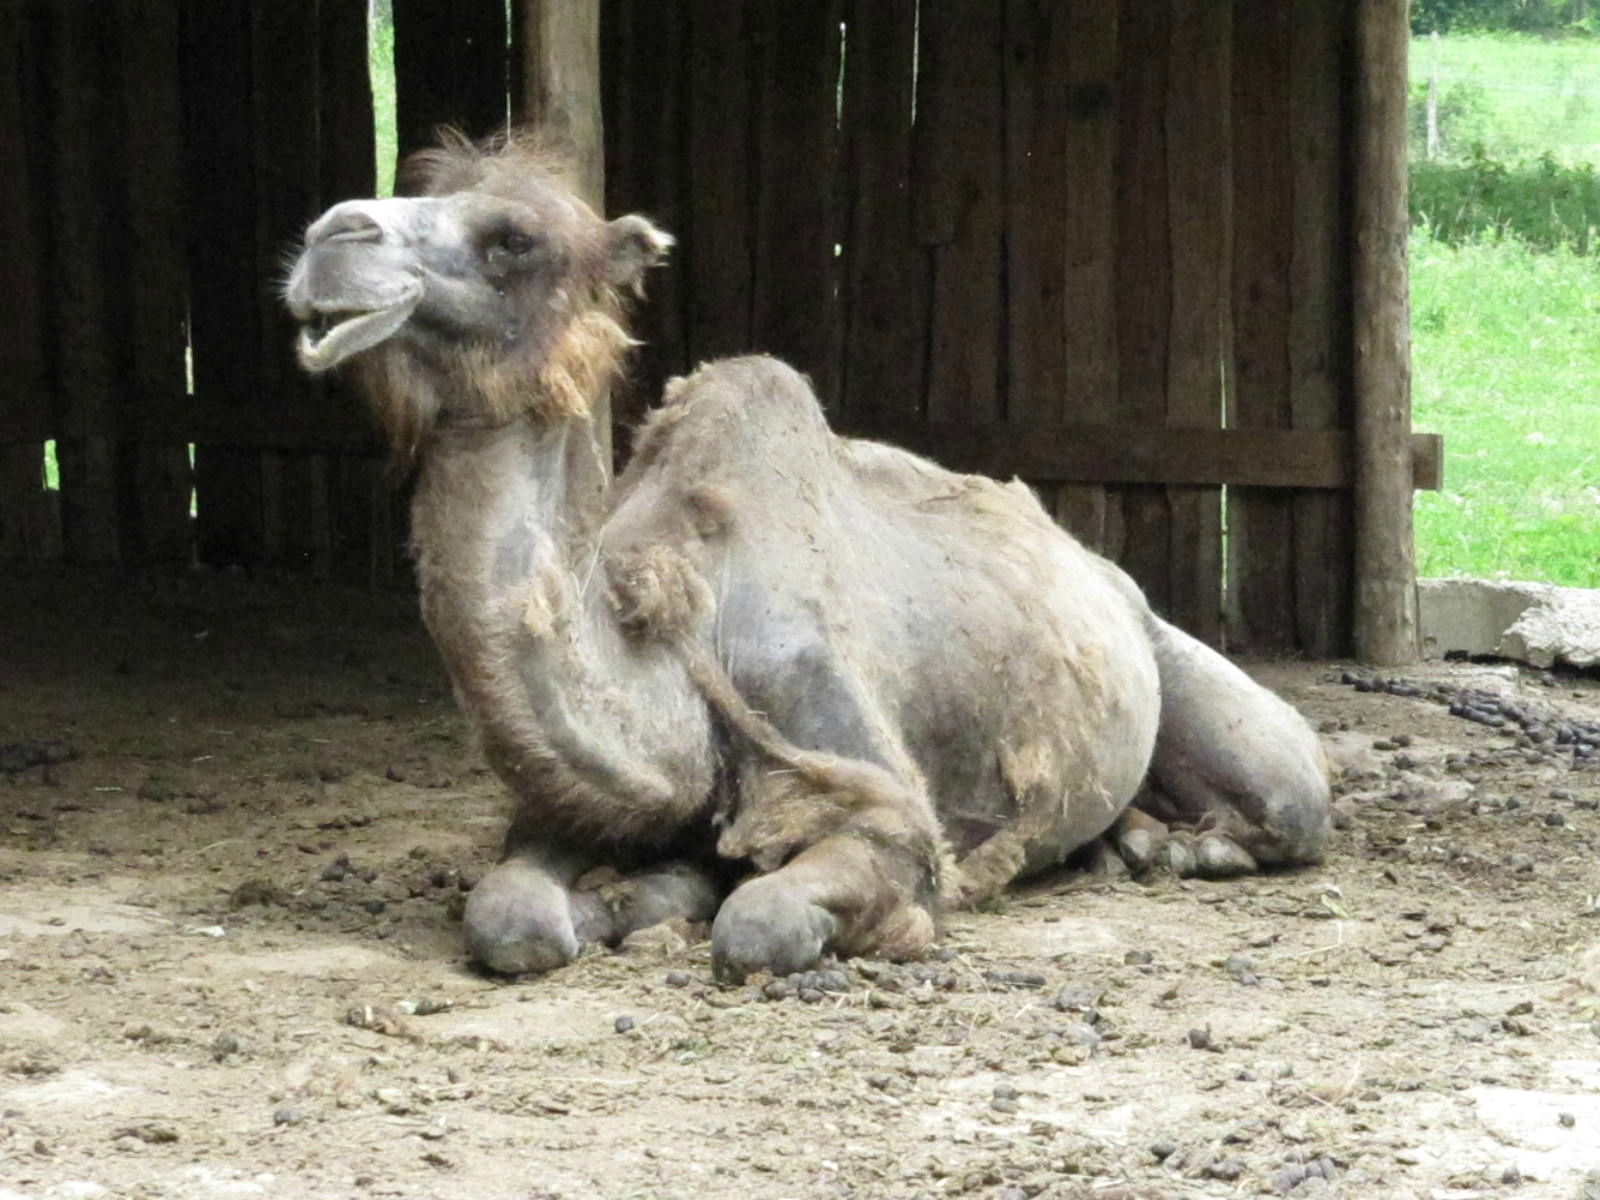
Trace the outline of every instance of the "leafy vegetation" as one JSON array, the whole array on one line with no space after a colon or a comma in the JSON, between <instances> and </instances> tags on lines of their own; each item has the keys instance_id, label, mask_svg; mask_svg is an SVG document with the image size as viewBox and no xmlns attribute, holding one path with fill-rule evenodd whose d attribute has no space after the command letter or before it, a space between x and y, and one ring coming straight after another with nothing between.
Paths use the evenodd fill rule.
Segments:
<instances>
[{"instance_id":1,"label":"leafy vegetation","mask_svg":"<svg viewBox=\"0 0 1600 1200\"><path fill-rule=\"evenodd\" d=\"M1596 14L1590 0L1411 0L1411 20L1413 32L1419 34L1493 30L1532 33L1549 33L1575 29L1595 32Z\"/></svg>"},{"instance_id":2,"label":"leafy vegetation","mask_svg":"<svg viewBox=\"0 0 1600 1200\"><path fill-rule=\"evenodd\" d=\"M1553 39L1529 35L1483 34L1413 39L1410 56L1410 124L1412 161L1462 161L1476 154L1507 162L1532 162L1546 155L1566 165L1600 161L1600 37L1577 35ZM1427 142L1427 105L1430 82L1435 90L1438 143L1431 152Z\"/></svg>"},{"instance_id":3,"label":"leafy vegetation","mask_svg":"<svg viewBox=\"0 0 1600 1200\"><path fill-rule=\"evenodd\" d=\"M1508 238L1535 252L1567 248L1582 256L1593 253L1600 220L1600 178L1588 163L1566 168L1547 155L1530 164L1506 164L1477 152L1462 163L1417 163L1412 167L1410 200L1413 223L1451 246L1484 239Z\"/></svg>"},{"instance_id":4,"label":"leafy vegetation","mask_svg":"<svg viewBox=\"0 0 1600 1200\"><path fill-rule=\"evenodd\" d=\"M394 61L394 30L391 10L385 1L373 5L369 20L369 71L372 85L375 121L377 190L379 196L390 196L393 192L397 153L396 88Z\"/></svg>"}]
</instances>

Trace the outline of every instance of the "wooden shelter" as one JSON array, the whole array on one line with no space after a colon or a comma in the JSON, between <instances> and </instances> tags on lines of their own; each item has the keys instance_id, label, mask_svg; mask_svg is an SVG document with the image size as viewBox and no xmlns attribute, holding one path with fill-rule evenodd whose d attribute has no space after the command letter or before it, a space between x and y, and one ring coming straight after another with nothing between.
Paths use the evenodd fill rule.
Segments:
<instances>
[{"instance_id":1,"label":"wooden shelter","mask_svg":"<svg viewBox=\"0 0 1600 1200\"><path fill-rule=\"evenodd\" d=\"M393 0L398 122L402 151L447 121L481 135L525 115L567 131L608 211L644 211L678 236L681 248L638 321L647 348L617 407L618 443L663 378L716 355L764 349L809 372L839 429L909 445L953 467L1029 479L1064 524L1127 567L1163 614L1211 642L1404 662L1416 649L1410 494L1438 482L1439 442L1410 432L1406 353L1404 154L1406 3L1394 0L517 0L509 26L504 0ZM297 373L274 282L303 225L331 201L373 191L372 103L366 61L367 0L122 0L103 6L0 0L0 125L30 133L0 146L0 185L9 204L0 283L21 318L0 326L0 558L131 564L153 561L300 564L320 574L393 575L405 535L395 492L354 399ZM60 492L43 488L45 442L60 461Z\"/></svg>"}]
</instances>

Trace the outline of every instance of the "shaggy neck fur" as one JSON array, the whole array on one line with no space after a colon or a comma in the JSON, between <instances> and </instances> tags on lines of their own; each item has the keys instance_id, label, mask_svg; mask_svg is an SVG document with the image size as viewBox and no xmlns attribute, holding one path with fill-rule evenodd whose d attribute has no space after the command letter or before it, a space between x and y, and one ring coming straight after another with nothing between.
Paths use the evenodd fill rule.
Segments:
<instances>
[{"instance_id":1,"label":"shaggy neck fur","mask_svg":"<svg viewBox=\"0 0 1600 1200\"><path fill-rule=\"evenodd\" d=\"M426 437L412 515L424 617L464 708L475 718L489 761L522 800L517 819L539 826L546 841L567 837L627 844L682 825L705 803L713 784L711 732L705 707L678 658L659 642L629 638L621 629L598 550L570 485L569 452L590 441L580 423L523 416L501 423L441 424Z\"/></svg>"},{"instance_id":2,"label":"shaggy neck fur","mask_svg":"<svg viewBox=\"0 0 1600 1200\"><path fill-rule=\"evenodd\" d=\"M620 299L612 288L596 288L584 297L579 312L571 314L554 344L526 346L522 355L507 354L500 347L472 346L451 350L440 363L423 363L412 348L401 342L358 360L356 368L360 385L395 455L403 461L414 461L436 423L466 417L476 424L504 424L523 413L544 424L567 425L590 418L592 398L604 392L618 375L625 352L635 344L620 323ZM525 359L538 358L542 364L531 373Z\"/></svg>"}]
</instances>

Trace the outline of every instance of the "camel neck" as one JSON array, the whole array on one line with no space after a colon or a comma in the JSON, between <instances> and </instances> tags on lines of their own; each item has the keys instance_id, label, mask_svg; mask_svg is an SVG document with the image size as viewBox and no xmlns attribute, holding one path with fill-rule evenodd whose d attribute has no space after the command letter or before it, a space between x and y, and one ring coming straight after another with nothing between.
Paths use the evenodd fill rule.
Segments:
<instances>
[{"instance_id":1,"label":"camel neck","mask_svg":"<svg viewBox=\"0 0 1600 1200\"><path fill-rule=\"evenodd\" d=\"M496 624L491 611L502 607L512 592L526 585L535 567L562 562L575 539L578 507L569 493L568 430L565 426L534 427L530 422L519 420L497 425L454 424L436 430L427 449L413 504L413 534L426 610L443 607L456 610L454 618L482 627Z\"/></svg>"},{"instance_id":2,"label":"camel neck","mask_svg":"<svg viewBox=\"0 0 1600 1200\"><path fill-rule=\"evenodd\" d=\"M464 708L476 719L490 763L524 801L523 818L560 822L592 816L595 796L610 796L646 830L668 810L685 813L702 801L710 787L710 735L706 716L680 665L661 649L633 646L619 630L581 495L583 473L572 466L573 443L587 453L585 430L518 421L502 426L437 430L427 449L413 506L413 530L424 616Z\"/></svg>"}]
</instances>

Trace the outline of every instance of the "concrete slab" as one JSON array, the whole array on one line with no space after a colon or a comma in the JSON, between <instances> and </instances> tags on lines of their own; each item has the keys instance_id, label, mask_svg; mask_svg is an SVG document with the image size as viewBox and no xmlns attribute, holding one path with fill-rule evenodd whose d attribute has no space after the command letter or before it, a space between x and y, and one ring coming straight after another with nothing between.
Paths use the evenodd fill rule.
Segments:
<instances>
[{"instance_id":1,"label":"concrete slab","mask_svg":"<svg viewBox=\"0 0 1600 1200\"><path fill-rule=\"evenodd\" d=\"M1420 610L1425 656L1439 658L1450 652L1515 659L1545 669L1559 662L1580 668L1600 665L1600 590L1558 587L1548 584L1467 579L1434 579L1419 581Z\"/></svg>"}]
</instances>

